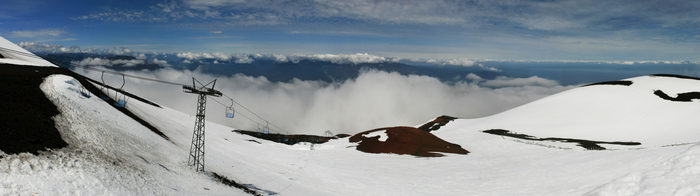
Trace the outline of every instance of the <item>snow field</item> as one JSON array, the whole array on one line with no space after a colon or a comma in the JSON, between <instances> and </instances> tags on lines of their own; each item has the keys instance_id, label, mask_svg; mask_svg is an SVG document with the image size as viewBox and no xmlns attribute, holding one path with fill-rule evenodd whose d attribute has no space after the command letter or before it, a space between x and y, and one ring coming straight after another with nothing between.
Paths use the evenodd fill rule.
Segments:
<instances>
[{"instance_id":1,"label":"snow field","mask_svg":"<svg viewBox=\"0 0 700 196\"><path fill-rule=\"evenodd\" d=\"M234 133L231 128L207 122L206 170L215 172L245 184L250 184L262 190L281 195L575 195L581 195L631 172L644 170L669 159L688 149L688 145L664 147L648 147L636 150L587 151L572 144L564 144L557 142L543 143L552 147L522 144L506 138L479 132L481 127L494 128L509 124L509 118L518 115L505 113L500 115L479 119L463 120L459 119L432 133L449 142L461 145L472 153L465 155L446 154L444 158L417 158L412 156L385 154L368 154L357 151L347 139L333 140L325 144L315 145L314 150L310 150L310 145L300 145L289 146ZM130 104L130 110L160 128L179 146L189 146L193 123L193 117L167 108L160 109L141 103ZM548 101L555 107L571 103L556 95ZM656 97L647 97L645 101L661 104L676 104ZM567 92L561 96L579 97L576 91ZM678 120L672 127L684 127L686 122ZM602 90L600 97L609 92L621 93L618 88L611 91ZM589 114L589 126L599 118ZM620 121L603 121L613 127ZM542 112L540 117L547 118L555 115ZM548 134L556 135L557 129L550 128ZM612 86L593 86L588 89L607 88ZM529 125L548 128L546 121L539 125ZM605 135L605 131L600 133L593 132L594 136ZM637 122L638 129L646 124ZM588 124L577 122L576 126L583 126ZM558 149L565 146L571 150ZM665 140L658 143L677 141ZM648 90L640 90L652 95ZM259 144L247 140L257 140Z\"/></svg>"},{"instance_id":2,"label":"snow field","mask_svg":"<svg viewBox=\"0 0 700 196\"><path fill-rule=\"evenodd\" d=\"M431 133L449 142L458 144L472 153L465 155L446 154L438 158L421 158L405 155L359 153L346 138L314 146L300 144L289 146L231 132L233 128L206 122L205 170L257 188L259 193L271 195L590 195L674 195L694 195L699 191L700 149L697 145L657 146L681 143L694 138L680 138L696 123L693 119L696 102L684 103L662 100L650 93L652 81L641 89L630 88L649 80L642 77L631 86L591 86L572 90L490 117L468 120L458 119ZM41 88L63 113L55 118L57 125L69 147L36 155L27 154L5 155L0 162L0 195L56 194L63 195L246 195L241 191L215 182L208 176L194 172L186 163L192 135L194 117L165 107L159 108L134 100L129 101L128 109L163 131L172 141L167 141L116 110L98 98L80 99L76 81L68 76L54 75L46 79ZM636 150L618 150L588 151L574 145L556 142L540 143L551 147L524 144L504 137L479 132L491 128L521 128L513 131L540 137L578 137L575 131L561 129L587 130L587 135L593 140L636 138L651 144ZM560 108L570 104L577 94L593 94L585 100L611 108L620 107L627 108L609 112L636 119L605 120L596 116L608 112L599 108L582 106L585 101L566 110ZM659 87L670 95L691 90L690 86L676 85L678 78L653 78L664 80ZM631 135L617 134L604 127L617 126L621 122L634 124L621 126L640 130ZM635 103L610 102L606 96L613 100L634 96ZM648 128L666 127L665 132L655 132ZM680 112L679 116L668 117L669 112ZM580 114L583 109L591 109L590 113ZM662 112L667 115L654 114L648 111ZM528 122L540 118L540 123Z\"/></svg>"},{"instance_id":3,"label":"snow field","mask_svg":"<svg viewBox=\"0 0 700 196\"><path fill-rule=\"evenodd\" d=\"M97 97L82 100L77 90L77 81L70 77L62 75L51 75L40 87L58 107L62 114L54 118L63 138L70 145L66 148L52 151L37 156L29 154L6 155L0 163L0 175L2 180L3 194L18 195L29 195L34 193L64 195L229 195L246 195L241 191L215 182L208 176L199 174L190 169L181 158L173 156L171 152L177 147L116 110Z\"/></svg>"},{"instance_id":4,"label":"snow field","mask_svg":"<svg viewBox=\"0 0 700 196\"><path fill-rule=\"evenodd\" d=\"M461 130L472 131L480 131L492 129L503 129L542 138L549 137L570 138L603 141L642 142L639 146L601 145L609 149L632 149L694 143L700 141L699 132L696 128L700 126L700 121L695 120L691 116L700 116L700 99L693 102L675 102L662 99L653 94L653 90L662 90L671 96L681 93L696 91L700 92L700 81L694 80L665 77L643 76L629 79L634 82L631 86L611 85L599 85L577 88L562 92L507 111L496 115L479 119L466 120L470 123L463 124ZM547 145L575 149L574 145L557 142L535 142Z\"/></svg>"}]
</instances>

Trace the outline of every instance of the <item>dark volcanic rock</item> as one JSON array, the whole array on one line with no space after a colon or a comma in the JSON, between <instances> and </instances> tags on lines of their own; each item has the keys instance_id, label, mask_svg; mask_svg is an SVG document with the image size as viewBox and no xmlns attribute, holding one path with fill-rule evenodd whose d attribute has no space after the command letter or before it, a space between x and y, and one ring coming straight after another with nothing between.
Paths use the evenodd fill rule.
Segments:
<instances>
[{"instance_id":1,"label":"dark volcanic rock","mask_svg":"<svg viewBox=\"0 0 700 196\"><path fill-rule=\"evenodd\" d=\"M671 101L682 102L690 102L694 99L700 99L700 92L692 92L680 93L675 97L671 97L665 93L661 90L655 90L654 93L656 95L660 98Z\"/></svg>"},{"instance_id":2,"label":"dark volcanic rock","mask_svg":"<svg viewBox=\"0 0 700 196\"><path fill-rule=\"evenodd\" d=\"M584 85L583 87L589 86L602 85L616 85L629 86L633 84L633 83L634 82L625 80L622 80L618 81L611 81L601 82L590 84Z\"/></svg>"},{"instance_id":3,"label":"dark volcanic rock","mask_svg":"<svg viewBox=\"0 0 700 196\"><path fill-rule=\"evenodd\" d=\"M432 121L427 123L417 128L429 132L438 130L443 126L457 118L445 115L438 117Z\"/></svg>"},{"instance_id":4,"label":"dark volcanic rock","mask_svg":"<svg viewBox=\"0 0 700 196\"><path fill-rule=\"evenodd\" d=\"M27 152L35 154L39 151L49 148L61 148L69 145L63 141L59 132L56 128L52 117L59 114L57 107L50 101L39 87L45 77L50 75L49 70L59 68L46 68L27 66L23 66L0 64L0 103L0 150L9 154L14 154L23 152Z\"/></svg>"}]
</instances>

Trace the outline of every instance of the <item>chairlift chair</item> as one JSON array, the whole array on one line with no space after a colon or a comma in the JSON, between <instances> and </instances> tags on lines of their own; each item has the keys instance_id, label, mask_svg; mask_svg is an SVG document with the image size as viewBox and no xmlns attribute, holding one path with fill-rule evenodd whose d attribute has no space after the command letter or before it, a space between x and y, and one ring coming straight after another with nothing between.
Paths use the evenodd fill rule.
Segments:
<instances>
[{"instance_id":1,"label":"chairlift chair","mask_svg":"<svg viewBox=\"0 0 700 196\"><path fill-rule=\"evenodd\" d=\"M268 124L270 123L266 121L267 124L266 125L264 126L260 125L262 124L258 124L258 131L263 133L265 134L269 134L269 129Z\"/></svg>"},{"instance_id":2,"label":"chairlift chair","mask_svg":"<svg viewBox=\"0 0 700 196\"><path fill-rule=\"evenodd\" d=\"M90 98L91 96L89 92L90 91L88 91L84 88L85 87L81 85L79 88L80 92L80 94L83 96L80 98Z\"/></svg>"},{"instance_id":3,"label":"chairlift chair","mask_svg":"<svg viewBox=\"0 0 700 196\"><path fill-rule=\"evenodd\" d=\"M234 116L235 111L233 107L233 101L231 98L232 103L231 106L227 107L226 110L226 117L229 118L233 118Z\"/></svg>"},{"instance_id":4,"label":"chairlift chair","mask_svg":"<svg viewBox=\"0 0 700 196\"><path fill-rule=\"evenodd\" d=\"M266 121L266 124L263 128L263 133L265 134L269 134L269 127L268 126L269 122Z\"/></svg>"},{"instance_id":5,"label":"chairlift chair","mask_svg":"<svg viewBox=\"0 0 700 196\"><path fill-rule=\"evenodd\" d=\"M117 101L116 101L115 105L121 107L126 107L127 102L128 98L125 94L122 93L120 97L119 92L120 91L115 91L115 97ZM121 91L123 91L123 87L125 84L125 77L122 73L123 81L123 83L121 87L118 89Z\"/></svg>"},{"instance_id":6,"label":"chairlift chair","mask_svg":"<svg viewBox=\"0 0 700 196\"><path fill-rule=\"evenodd\" d=\"M100 90L102 93L98 95L100 98L106 101L107 101L111 98L108 97L109 89L104 87L106 84L104 80L104 70L101 77L102 83L100 86ZM108 92L105 92L105 88L106 90Z\"/></svg>"}]
</instances>

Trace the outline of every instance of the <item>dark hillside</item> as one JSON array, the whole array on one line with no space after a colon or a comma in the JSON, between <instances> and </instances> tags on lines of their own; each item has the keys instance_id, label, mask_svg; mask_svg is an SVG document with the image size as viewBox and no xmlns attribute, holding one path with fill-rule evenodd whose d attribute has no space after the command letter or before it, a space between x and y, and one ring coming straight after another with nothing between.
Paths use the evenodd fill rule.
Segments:
<instances>
[{"instance_id":1,"label":"dark hillside","mask_svg":"<svg viewBox=\"0 0 700 196\"><path fill-rule=\"evenodd\" d=\"M0 150L9 154L14 154L23 152L27 152L35 154L39 151L48 148L61 148L69 145L61 139L61 135L56 128L52 117L59 114L57 107L50 101L39 87L45 77L54 73L59 72L59 68L49 68L0 64L0 103L0 135Z\"/></svg>"},{"instance_id":2,"label":"dark hillside","mask_svg":"<svg viewBox=\"0 0 700 196\"><path fill-rule=\"evenodd\" d=\"M57 108L46 96L40 88L41 84L47 76L55 74L67 75L75 78L88 90L93 94L100 94L99 89L82 77L64 68L48 67L25 66L6 64L0 64L0 112L0 146L0 150L8 154L27 152L35 154L40 150L61 148L68 145L62 138L55 126L53 116L60 114ZM156 128L138 117L125 108L114 106L114 100L105 100L115 108L165 139L169 138ZM136 100L135 95L127 94Z\"/></svg>"}]
</instances>

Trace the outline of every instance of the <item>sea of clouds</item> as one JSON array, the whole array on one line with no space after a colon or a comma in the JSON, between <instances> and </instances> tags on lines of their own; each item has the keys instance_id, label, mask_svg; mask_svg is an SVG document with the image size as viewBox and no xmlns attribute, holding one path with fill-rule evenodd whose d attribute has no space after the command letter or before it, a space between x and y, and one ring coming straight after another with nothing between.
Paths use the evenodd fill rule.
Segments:
<instances>
[{"instance_id":1,"label":"sea of clouds","mask_svg":"<svg viewBox=\"0 0 700 196\"><path fill-rule=\"evenodd\" d=\"M124 74L133 75L187 84L192 84L192 76L203 83L217 79L215 88L242 105L233 105L237 112L236 117L231 119L225 117L225 108L233 103L226 97L212 97L208 98L207 120L240 129L254 130L268 122L272 132L288 133L322 134L328 130L334 133L345 133L352 134L371 129L388 126L412 126L421 124L441 115L448 115L463 118L476 118L492 115L574 87L560 85L555 81L537 77L521 78L499 77L493 80L486 80L474 74L467 74L467 81L451 84L446 84L433 77L417 75L402 75L397 73L373 70L362 70L358 78L332 83L317 81L292 80L288 82L272 82L263 77L254 77L238 74L230 77L213 75L196 70L179 70L166 68L153 71L128 71ZM166 106L190 114L195 114L197 95L184 93L181 86L165 84L127 78L124 90L128 91ZM108 85L119 86L123 83L121 76L107 74L104 78ZM98 80L102 77L101 73L77 68L77 72ZM254 111L254 115L246 110Z\"/></svg>"}]
</instances>

